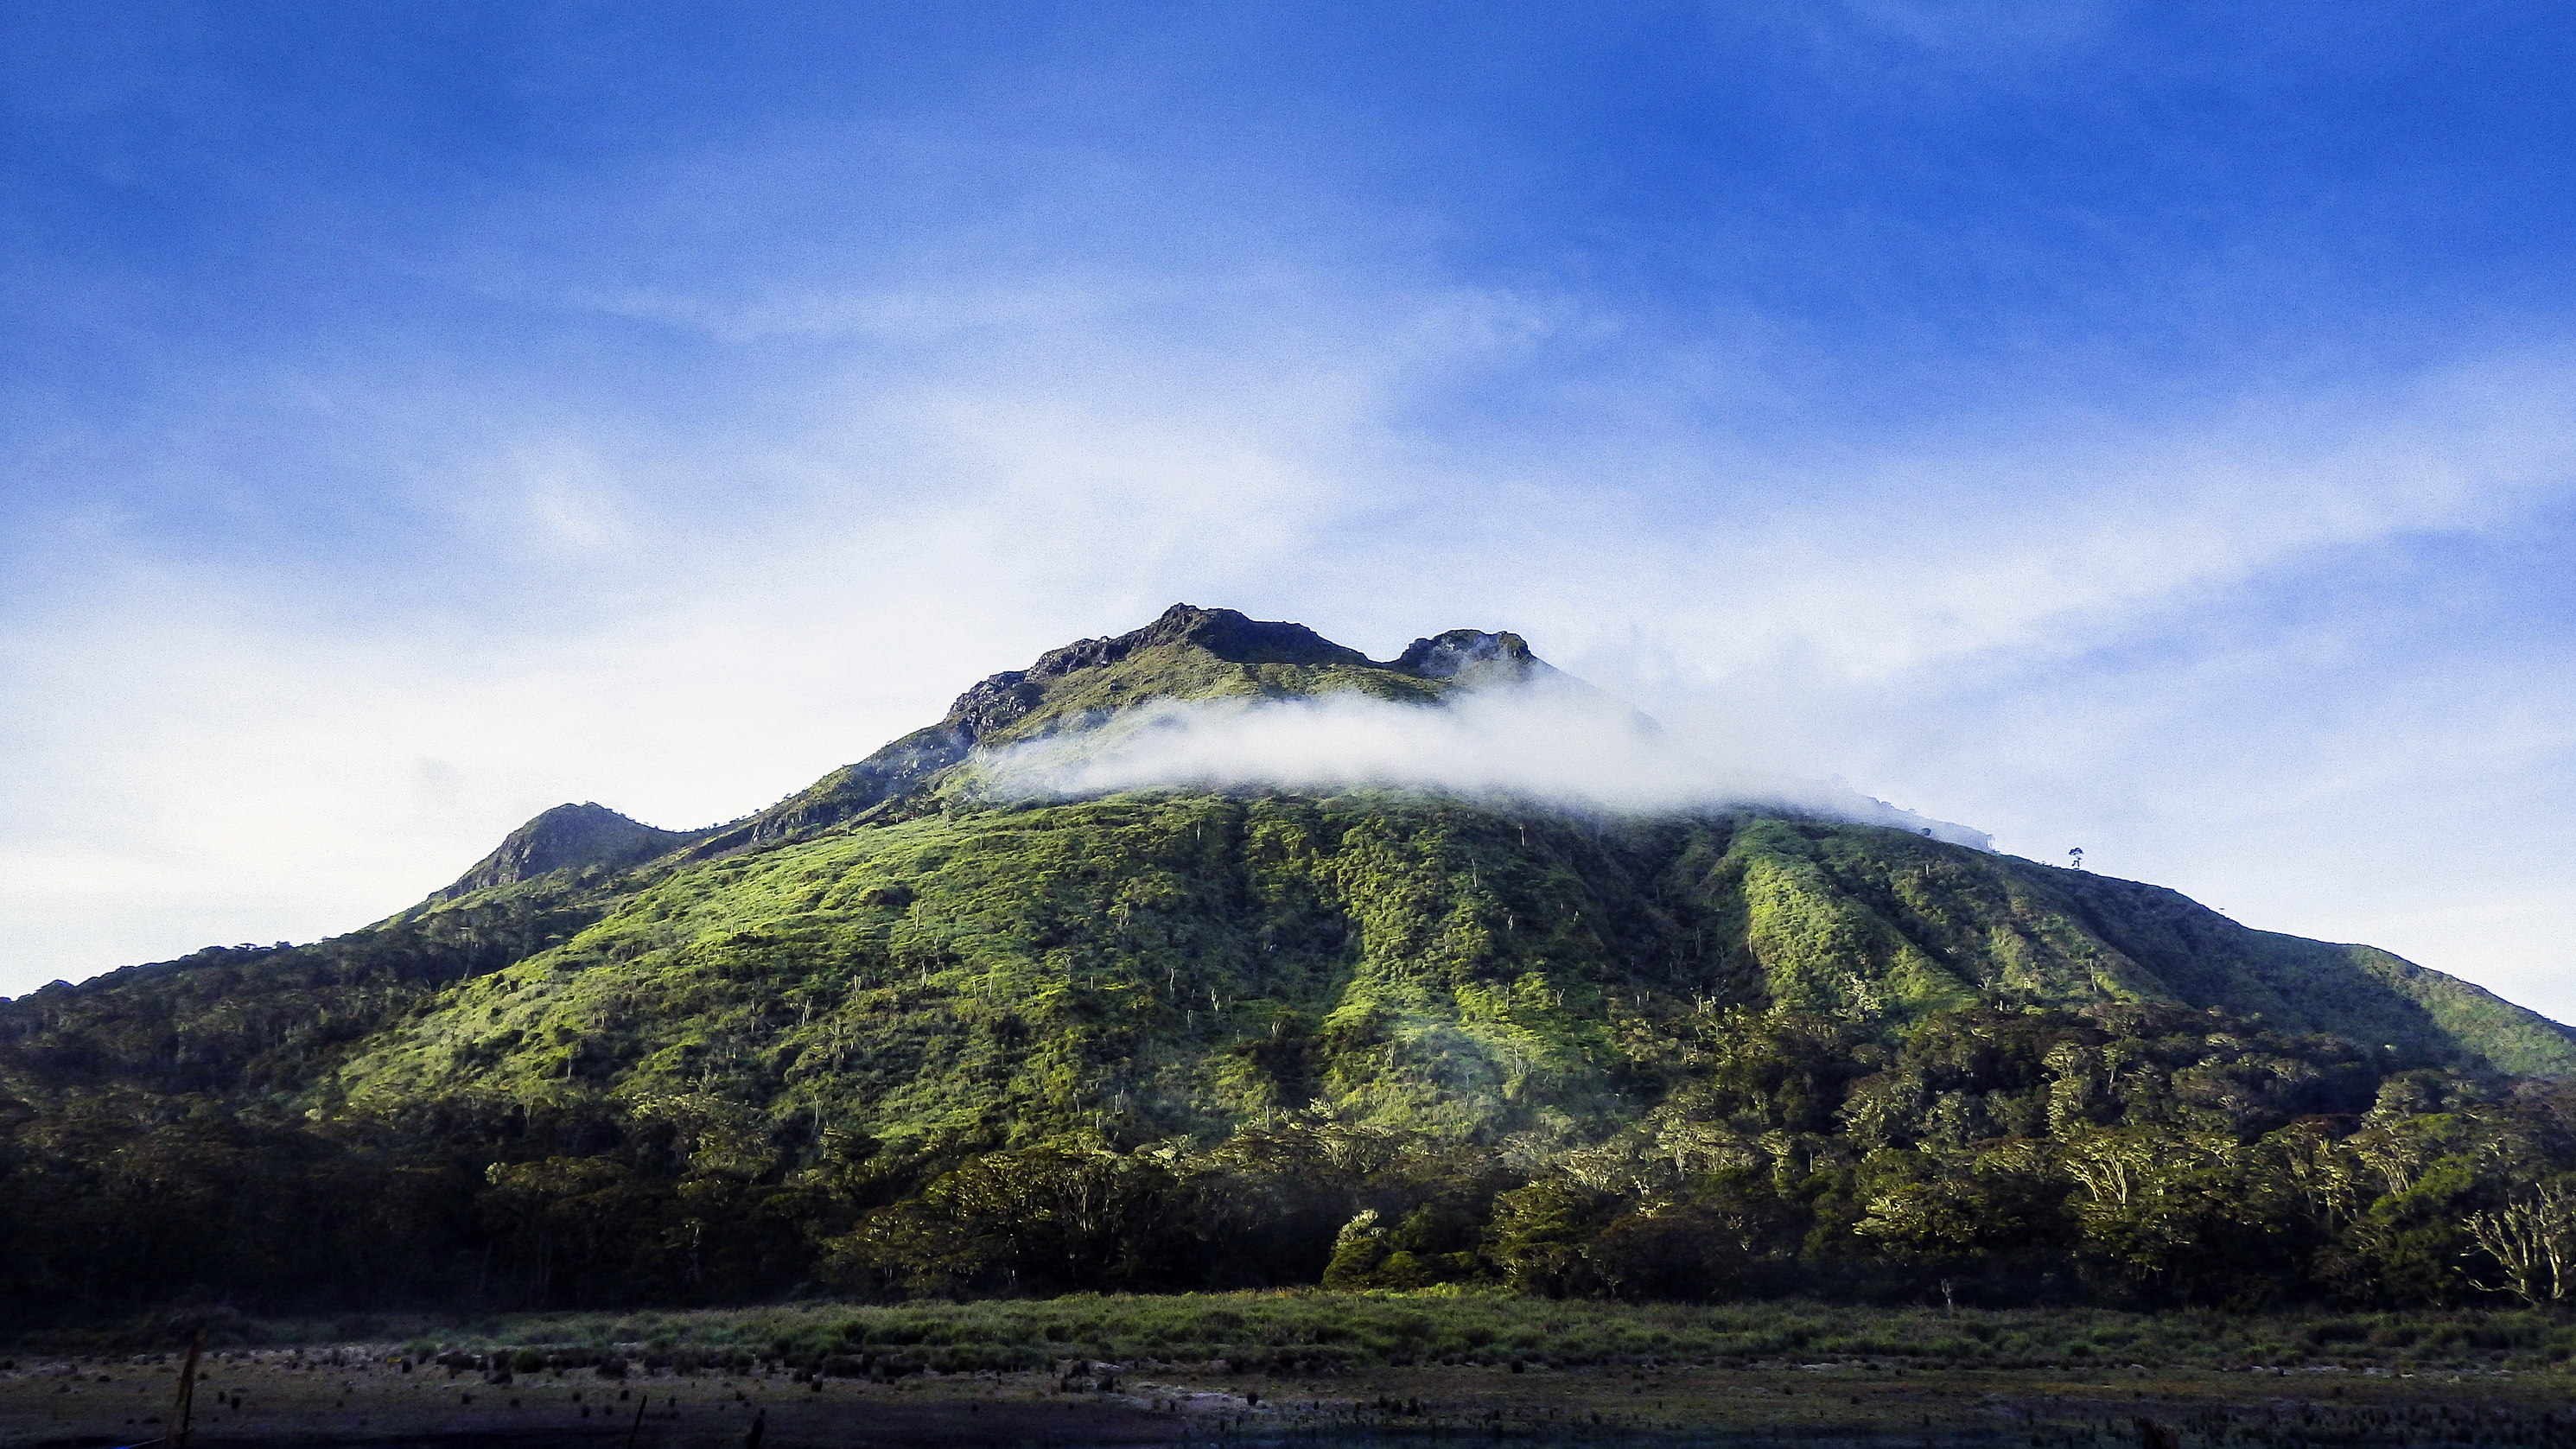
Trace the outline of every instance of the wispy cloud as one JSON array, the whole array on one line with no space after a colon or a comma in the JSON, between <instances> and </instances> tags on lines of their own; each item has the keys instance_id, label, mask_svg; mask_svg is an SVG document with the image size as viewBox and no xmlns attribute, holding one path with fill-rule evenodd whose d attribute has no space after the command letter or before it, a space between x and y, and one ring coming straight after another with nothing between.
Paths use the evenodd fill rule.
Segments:
<instances>
[{"instance_id":1,"label":"wispy cloud","mask_svg":"<svg viewBox=\"0 0 2576 1449\"><path fill-rule=\"evenodd\" d=\"M1422 791L1585 812L1631 813L1750 806L1790 809L1831 819L1892 826L1983 849L1992 845L1984 831L1919 816L1841 785L1771 776L1701 758L1676 746L1654 722L1586 688L1543 681L1462 691L1435 705L1345 694L1290 699L1162 701L978 757L986 789L1005 797L1062 797L1159 787Z\"/></svg>"}]
</instances>

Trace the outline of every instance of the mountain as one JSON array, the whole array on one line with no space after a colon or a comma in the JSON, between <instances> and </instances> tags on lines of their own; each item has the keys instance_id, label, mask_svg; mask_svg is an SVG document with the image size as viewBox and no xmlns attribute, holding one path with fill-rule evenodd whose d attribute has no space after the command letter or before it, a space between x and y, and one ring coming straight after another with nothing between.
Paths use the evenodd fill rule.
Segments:
<instances>
[{"instance_id":1,"label":"mountain","mask_svg":"<svg viewBox=\"0 0 2576 1449\"><path fill-rule=\"evenodd\" d=\"M1431 703L1460 688L1497 680L1516 683L1555 675L1517 635L1458 630L1415 641L1396 662L1379 665L1294 623L1253 621L1234 611L1175 605L1149 626L1114 638L1084 639L1041 655L1028 669L994 674L965 691L939 723L915 731L774 806L721 829L691 852L699 860L809 834L823 827L915 808L979 746L989 750L1055 733L1160 700L1269 699L1346 693L1391 701Z\"/></svg>"},{"instance_id":2,"label":"mountain","mask_svg":"<svg viewBox=\"0 0 2576 1449\"><path fill-rule=\"evenodd\" d=\"M677 832L652 828L592 802L559 806L544 812L513 832L493 851L452 884L431 896L432 901L449 901L545 875L588 868L617 869L637 865L694 843L713 831Z\"/></svg>"},{"instance_id":3,"label":"mountain","mask_svg":"<svg viewBox=\"0 0 2576 1449\"><path fill-rule=\"evenodd\" d=\"M2072 1281L2144 1290L2079 1203L2081 1158L2107 1131L2165 1135L2154 1162L2223 1161L2230 1173L2313 1133L2365 1145L2392 1123L2501 1121L2576 1072L2576 1032L2433 970L2366 948L2250 930L2160 887L2041 865L1957 842L1979 837L1708 799L1647 811L1365 784L1300 789L1245 783L1035 796L996 790L994 763L1038 744L1082 746L1187 702L1192 709L1338 700L1431 710L1552 691L1609 720L1605 728L1651 730L1508 635L1458 630L1376 663L1301 626L1178 605L1144 629L1043 654L969 688L942 719L738 822L701 831L656 831L593 803L540 814L421 906L333 940L300 947L216 949L0 1004L0 1223L20 1222L0 1284L23 1308L66 1303L67 1283L101 1303L192 1285L269 1296L451 1301L467 1280L518 1301L726 1298L818 1280L873 1290L1282 1280L1404 1283L1481 1275L1557 1290L1654 1282L1713 1292L1708 1253L1625 1280L1602 1266L1720 1182L1774 1227L1735 1233L1736 1256L1871 1274L1980 1255L1999 1261L2044 1245ZM2027 1182L2060 1234L1932 1249L1886 1218L1913 1184ZM2320 1238L2299 1257L2301 1291L2398 1281L2343 1237ZM2517 1116L2512 1149L2456 1150L2525 1175L2555 1161L2556 1139ZM2373 1202L2417 1192L2429 1147L2402 1186L2337 1206L2337 1233ZM95 1224L123 1224L104 1270ZM1860 820L1900 817L1852 796Z\"/></svg>"}]
</instances>

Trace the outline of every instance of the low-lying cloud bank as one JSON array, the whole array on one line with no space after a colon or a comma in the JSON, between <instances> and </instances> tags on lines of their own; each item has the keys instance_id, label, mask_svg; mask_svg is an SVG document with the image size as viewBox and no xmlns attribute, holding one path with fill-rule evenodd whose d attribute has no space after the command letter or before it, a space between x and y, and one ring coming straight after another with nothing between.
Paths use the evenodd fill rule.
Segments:
<instances>
[{"instance_id":1,"label":"low-lying cloud bank","mask_svg":"<svg viewBox=\"0 0 2576 1449\"><path fill-rule=\"evenodd\" d=\"M1988 833L1916 814L1835 783L1766 777L1728 769L1679 749L1651 720L1580 687L1499 689L1466 693L1438 706L1347 695L1291 699L1163 701L1119 712L1091 726L997 749L981 760L988 790L1015 798L1064 798L1132 789L1268 787L1310 791L1379 787L1531 801L1569 810L1640 813L1734 806L1779 807L1838 820L1901 828L1980 849L1993 849Z\"/></svg>"}]
</instances>

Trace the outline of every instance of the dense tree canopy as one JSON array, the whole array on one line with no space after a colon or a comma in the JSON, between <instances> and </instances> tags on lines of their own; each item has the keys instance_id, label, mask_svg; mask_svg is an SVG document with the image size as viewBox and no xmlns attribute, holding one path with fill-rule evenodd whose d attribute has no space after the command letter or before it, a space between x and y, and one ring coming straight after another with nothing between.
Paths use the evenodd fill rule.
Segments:
<instances>
[{"instance_id":1,"label":"dense tree canopy","mask_svg":"<svg viewBox=\"0 0 2576 1449\"><path fill-rule=\"evenodd\" d=\"M2386 1071L2354 1044L2201 1009L2121 1006L2074 1011L1971 1009L1935 1014L1892 1042L1851 1020L1736 1007L1633 1030L1627 1068L1659 1089L1655 1106L1607 1130L1469 1140L1314 1107L1265 1115L1216 1140L1124 1143L1084 1130L1039 1143L898 1158L848 1135L734 1120L717 1101L658 1100L611 1111L427 1101L400 1115L305 1115L208 1093L108 1090L0 1119L0 1290L21 1317L195 1297L277 1306L412 1302L487 1306L736 1301L814 1285L867 1296L1324 1283L1352 1288L1487 1282L1543 1294L1701 1299L1794 1291L1859 1297L2249 1304L2314 1299L2386 1306L2558 1297L2576 1228L2567 1187L2576 1157L2564 1087L2440 1068Z\"/></svg>"}]
</instances>

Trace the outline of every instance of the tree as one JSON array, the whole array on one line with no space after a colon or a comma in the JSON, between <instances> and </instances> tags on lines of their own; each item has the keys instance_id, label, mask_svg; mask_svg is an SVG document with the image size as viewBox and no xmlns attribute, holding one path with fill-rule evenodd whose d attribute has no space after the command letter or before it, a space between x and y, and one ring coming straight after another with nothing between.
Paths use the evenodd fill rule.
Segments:
<instances>
[{"instance_id":1,"label":"tree","mask_svg":"<svg viewBox=\"0 0 2576 1449\"><path fill-rule=\"evenodd\" d=\"M1597 1233L1612 1204L1606 1195L1594 1193L1564 1179L1547 1179L1498 1195L1487 1239L1487 1256L1502 1270L1507 1285L1515 1291L1557 1297L1586 1292L1594 1285L1594 1275L1582 1249Z\"/></svg>"},{"instance_id":2,"label":"tree","mask_svg":"<svg viewBox=\"0 0 2576 1449\"><path fill-rule=\"evenodd\" d=\"M2576 1284L2576 1174L2563 1174L2511 1198L2495 1210L2471 1214L2463 1223L2474 1243L2501 1267L2505 1280L2502 1286L2535 1307L2565 1299ZM2484 1291L2500 1291L2494 1286L2478 1284Z\"/></svg>"}]
</instances>

